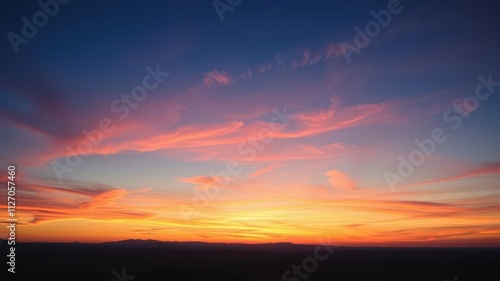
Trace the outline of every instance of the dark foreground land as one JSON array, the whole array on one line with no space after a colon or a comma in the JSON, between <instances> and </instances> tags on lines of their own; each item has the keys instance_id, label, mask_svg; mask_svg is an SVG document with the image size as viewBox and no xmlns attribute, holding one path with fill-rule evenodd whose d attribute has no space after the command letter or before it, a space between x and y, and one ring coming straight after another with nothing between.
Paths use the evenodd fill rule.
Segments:
<instances>
[{"instance_id":1,"label":"dark foreground land","mask_svg":"<svg viewBox=\"0 0 500 281\"><path fill-rule=\"evenodd\" d=\"M416 280L431 281L457 280L462 281L500 280L500 249L470 248L426 248L422 249L402 248L353 248L337 247L325 261L317 261L317 268L301 276L291 273L282 279L282 275L294 265L302 265L305 258L314 257L316 246L286 244L247 245L231 244L171 243L152 241L128 241L99 244L74 244L29 243L18 244L16 248L16 274L9 274L5 266L7 246L4 240L0 244L4 268L1 280L27 280L74 281L78 280L97 281L152 280L156 281L197 280L265 281L269 280L287 280L294 281L307 280L370 281L385 280L412 281ZM308 267L315 266L310 258ZM317 252L324 256L325 251L321 250ZM117 275L112 274L113 268Z\"/></svg>"}]
</instances>

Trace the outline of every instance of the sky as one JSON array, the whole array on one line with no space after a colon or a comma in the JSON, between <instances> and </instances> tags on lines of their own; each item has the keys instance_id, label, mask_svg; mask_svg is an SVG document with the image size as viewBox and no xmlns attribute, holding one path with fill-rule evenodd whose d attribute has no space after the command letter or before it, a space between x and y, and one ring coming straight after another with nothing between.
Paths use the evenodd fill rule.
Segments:
<instances>
[{"instance_id":1,"label":"sky","mask_svg":"<svg viewBox=\"0 0 500 281\"><path fill-rule=\"evenodd\" d=\"M500 66L498 24L499 5L494 1L321 1L317 0L259 1L107 1L97 4L62 1L5 1L0 5L1 31L4 36L0 43L0 176L2 198L7 198L8 166L15 165L17 240L28 242L99 242L135 239L237 243L268 243L285 242L314 244L324 240L347 246L500 246L500 130ZM1 217L8 217L6 200L0 202Z\"/></svg>"}]
</instances>

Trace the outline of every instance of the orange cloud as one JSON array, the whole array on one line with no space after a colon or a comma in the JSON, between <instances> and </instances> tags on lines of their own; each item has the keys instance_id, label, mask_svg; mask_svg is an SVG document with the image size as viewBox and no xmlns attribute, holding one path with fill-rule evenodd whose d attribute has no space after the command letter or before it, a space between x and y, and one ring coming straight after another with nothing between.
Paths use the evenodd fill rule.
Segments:
<instances>
[{"instance_id":1,"label":"orange cloud","mask_svg":"<svg viewBox=\"0 0 500 281\"><path fill-rule=\"evenodd\" d=\"M116 203L131 192L125 190L103 185L78 183L75 182L63 183L44 180L23 180L17 182L24 188L17 190L16 199L23 204L16 207L21 222L27 224L35 224L48 221L72 218L83 218L109 220L130 218L131 219L139 219L151 217L151 214L138 209L131 208L129 204L121 205ZM6 209L7 205L0 205L0 209Z\"/></svg>"},{"instance_id":2,"label":"orange cloud","mask_svg":"<svg viewBox=\"0 0 500 281\"><path fill-rule=\"evenodd\" d=\"M328 182L332 187L345 190L355 190L356 188L356 183L346 174L337 170L331 170L324 173L329 177Z\"/></svg>"},{"instance_id":3,"label":"orange cloud","mask_svg":"<svg viewBox=\"0 0 500 281\"><path fill-rule=\"evenodd\" d=\"M99 194L93 197L89 201L82 204L81 203L81 208L88 209L97 208L95 207L105 206L114 203L115 200L120 198L124 196L129 193L128 191L124 190L114 189L116 190L110 190Z\"/></svg>"}]
</instances>

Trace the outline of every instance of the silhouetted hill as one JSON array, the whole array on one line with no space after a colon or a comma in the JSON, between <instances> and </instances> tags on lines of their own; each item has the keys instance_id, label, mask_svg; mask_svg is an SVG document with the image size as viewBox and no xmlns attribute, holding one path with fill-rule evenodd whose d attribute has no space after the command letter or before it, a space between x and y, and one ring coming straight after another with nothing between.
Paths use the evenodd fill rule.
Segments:
<instances>
[{"instance_id":1,"label":"silhouetted hill","mask_svg":"<svg viewBox=\"0 0 500 281\"><path fill-rule=\"evenodd\" d=\"M221 281L228 280L247 281L260 280L287 280L291 281L310 280L328 280L371 281L382 280L415 281L419 280L434 281L452 280L456 275L460 281L471 280L477 281L490 280L500 280L500 270L498 266L500 259L500 250L483 248L358 248L338 247L323 261L316 260L315 253L324 257L328 253L325 249L312 245L298 245L289 243L261 244L256 245L192 242L165 242L153 240L127 240L100 244L94 243L17 243L16 248L16 278L12 279L12 274L7 275L8 279L1 280L48 280L52 281L83 280L112 280L114 268L116 274L121 274L123 269L127 275L135 276L134 281L147 280L216 280ZM301 266L302 273L307 275L307 280L292 272L294 265ZM309 272L304 271L304 261L306 267L315 268ZM291 270L285 279L281 278L287 270ZM0 246L5 249L6 241L1 241Z\"/></svg>"}]
</instances>

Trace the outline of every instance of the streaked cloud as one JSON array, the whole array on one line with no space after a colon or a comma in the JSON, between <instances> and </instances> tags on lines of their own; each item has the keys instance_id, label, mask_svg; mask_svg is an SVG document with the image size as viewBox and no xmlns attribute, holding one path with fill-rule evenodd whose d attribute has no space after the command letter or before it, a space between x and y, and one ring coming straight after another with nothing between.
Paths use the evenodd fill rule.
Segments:
<instances>
[{"instance_id":1,"label":"streaked cloud","mask_svg":"<svg viewBox=\"0 0 500 281\"><path fill-rule=\"evenodd\" d=\"M227 72L223 71L214 70L207 73L205 73L205 77L203 79L203 85L208 88L210 88L214 86L215 85L222 85L227 86L233 83L233 79L232 78Z\"/></svg>"},{"instance_id":2,"label":"streaked cloud","mask_svg":"<svg viewBox=\"0 0 500 281\"><path fill-rule=\"evenodd\" d=\"M352 179L346 174L340 171L336 170L332 170L325 172L325 175L329 177L328 182L331 186L338 189L351 190L355 190L356 188L356 184L353 179Z\"/></svg>"}]
</instances>

